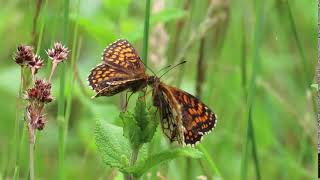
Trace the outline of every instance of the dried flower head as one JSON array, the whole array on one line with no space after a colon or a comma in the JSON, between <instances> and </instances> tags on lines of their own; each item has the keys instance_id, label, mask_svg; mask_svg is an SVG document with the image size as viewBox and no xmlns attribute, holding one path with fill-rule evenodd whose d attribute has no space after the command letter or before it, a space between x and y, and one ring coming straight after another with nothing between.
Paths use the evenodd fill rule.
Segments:
<instances>
[{"instance_id":1,"label":"dried flower head","mask_svg":"<svg viewBox=\"0 0 320 180\"><path fill-rule=\"evenodd\" d=\"M54 63L59 63L64 61L67 57L69 52L68 48L67 48L60 43L61 42L56 42L55 44L54 42L54 46L53 48L48 50L47 53L50 59L52 59Z\"/></svg>"},{"instance_id":2,"label":"dried flower head","mask_svg":"<svg viewBox=\"0 0 320 180\"><path fill-rule=\"evenodd\" d=\"M25 45L20 45L17 47L17 51L14 58L15 62L19 65L22 66L26 64L31 61L33 61L34 58L33 47Z\"/></svg>"},{"instance_id":3,"label":"dried flower head","mask_svg":"<svg viewBox=\"0 0 320 180\"><path fill-rule=\"evenodd\" d=\"M26 108L26 115L27 119L26 119L28 123L28 127L34 129L43 130L46 122L45 117L45 115L41 113L43 112L35 108L36 107L32 105L28 105Z\"/></svg>"},{"instance_id":4,"label":"dried flower head","mask_svg":"<svg viewBox=\"0 0 320 180\"><path fill-rule=\"evenodd\" d=\"M31 68L33 75L37 73L38 69L40 69L44 66L44 62L43 61L40 57L41 56L35 55L33 61L28 62L28 66Z\"/></svg>"},{"instance_id":5,"label":"dried flower head","mask_svg":"<svg viewBox=\"0 0 320 180\"><path fill-rule=\"evenodd\" d=\"M35 81L34 86L34 87L28 89L26 95L26 99L30 101L31 102L35 101L39 103L48 103L52 101L53 99L51 95L51 83L47 82L46 82L43 80L39 79Z\"/></svg>"},{"instance_id":6,"label":"dried flower head","mask_svg":"<svg viewBox=\"0 0 320 180\"><path fill-rule=\"evenodd\" d=\"M35 123L35 128L39 130L43 130L45 126L46 120L45 119L45 115L41 114L43 115L40 115L37 119Z\"/></svg>"}]
</instances>

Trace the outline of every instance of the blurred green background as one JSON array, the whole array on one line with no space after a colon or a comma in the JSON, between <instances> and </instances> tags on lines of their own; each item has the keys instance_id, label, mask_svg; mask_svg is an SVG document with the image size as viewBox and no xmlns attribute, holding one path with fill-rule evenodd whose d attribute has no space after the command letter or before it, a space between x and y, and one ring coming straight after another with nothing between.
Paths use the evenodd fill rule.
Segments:
<instances>
[{"instance_id":1,"label":"blurred green background","mask_svg":"<svg viewBox=\"0 0 320 180\"><path fill-rule=\"evenodd\" d=\"M156 167L142 178L147 179L199 179L203 178L214 179L218 175L210 169L210 163L214 162L221 173L220 179L240 179L247 172L245 179L257 179L257 171L250 143L245 154L246 142L251 142L252 133L248 132L249 117L252 117L256 154L262 179L315 179L317 174L316 136L317 92L311 85L316 82L317 36L317 0L269 0L263 1L245 0L241 1L229 0L152 0L150 26L148 66L155 71L185 59L187 63L172 71L161 80L196 95L218 115L219 119L216 129L201 142L210 155L199 160L180 158ZM121 179L121 173L103 164L95 146L94 133L95 121L102 120L119 125L117 117L120 111L121 98L124 94L90 100L93 93L87 85L86 79L90 69L101 62L101 53L108 44L120 38L128 39L141 55L143 38L143 26L145 15L145 1L121 0L60 0L54 1L44 0L2 1L0 9L0 64L0 179L13 179L14 174L19 175L18 179L28 179L28 139L23 123L23 105L19 104L18 98L20 78L20 68L14 63L13 58L16 46L21 43L32 44L44 60L47 66L39 72L38 77L48 77L50 66L45 51L56 41L61 41L71 49L70 60L60 67L53 80L53 96L57 99L47 107L47 123L45 129L37 134L35 170L37 179L57 179L59 175L59 123L57 113L61 72L65 73L66 118L68 122L64 162L65 179ZM171 147L159 128L152 142L152 152ZM130 100L129 111L134 107L135 97ZM15 129L17 121L19 122L18 137ZM76 62L71 64L71 58Z\"/></svg>"}]
</instances>

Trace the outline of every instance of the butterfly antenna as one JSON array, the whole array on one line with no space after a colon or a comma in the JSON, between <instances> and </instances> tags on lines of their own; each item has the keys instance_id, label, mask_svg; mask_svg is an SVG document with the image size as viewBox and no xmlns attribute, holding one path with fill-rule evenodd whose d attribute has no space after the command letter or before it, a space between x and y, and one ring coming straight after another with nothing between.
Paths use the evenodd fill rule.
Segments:
<instances>
[{"instance_id":1,"label":"butterfly antenna","mask_svg":"<svg viewBox=\"0 0 320 180\"><path fill-rule=\"evenodd\" d=\"M157 72L157 74L166 69L170 67L171 67L171 65L167 65L169 66L164 67Z\"/></svg>"},{"instance_id":2,"label":"butterfly antenna","mask_svg":"<svg viewBox=\"0 0 320 180\"><path fill-rule=\"evenodd\" d=\"M181 62L175 65L162 74L159 78L163 77L164 75L176 67L183 64L187 62L188 61L181 61Z\"/></svg>"},{"instance_id":3,"label":"butterfly antenna","mask_svg":"<svg viewBox=\"0 0 320 180\"><path fill-rule=\"evenodd\" d=\"M145 67L149 70L156 76L156 73L150 68L141 60L141 61Z\"/></svg>"}]
</instances>

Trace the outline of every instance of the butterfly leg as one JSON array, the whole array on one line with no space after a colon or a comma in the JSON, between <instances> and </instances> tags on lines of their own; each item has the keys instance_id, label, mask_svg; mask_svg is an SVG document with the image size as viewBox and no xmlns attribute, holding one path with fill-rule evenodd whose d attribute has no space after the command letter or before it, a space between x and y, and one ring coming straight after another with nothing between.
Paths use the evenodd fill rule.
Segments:
<instances>
[{"instance_id":1,"label":"butterfly leg","mask_svg":"<svg viewBox=\"0 0 320 180\"><path fill-rule=\"evenodd\" d=\"M127 111L127 107L130 99L131 97L134 93L135 92L131 92L131 93L128 98L127 94L128 96L128 92L126 92L126 98L125 109L124 107L125 111Z\"/></svg>"},{"instance_id":2,"label":"butterfly leg","mask_svg":"<svg viewBox=\"0 0 320 180\"><path fill-rule=\"evenodd\" d=\"M152 89L147 92L145 88L142 92L144 93L143 96L138 97L140 98L144 98L144 100L146 96L151 92L152 92Z\"/></svg>"}]
</instances>

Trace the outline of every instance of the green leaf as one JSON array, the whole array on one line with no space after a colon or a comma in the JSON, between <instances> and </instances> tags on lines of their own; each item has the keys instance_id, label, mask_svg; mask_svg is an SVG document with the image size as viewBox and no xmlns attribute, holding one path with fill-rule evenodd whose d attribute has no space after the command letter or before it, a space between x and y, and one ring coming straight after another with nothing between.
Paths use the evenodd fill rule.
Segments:
<instances>
[{"instance_id":1,"label":"green leaf","mask_svg":"<svg viewBox=\"0 0 320 180\"><path fill-rule=\"evenodd\" d=\"M151 108L148 112L147 116L148 122L145 128L146 129L143 129L142 137L141 138L142 142L147 143L151 141L156 131L157 127L159 123L159 121L157 119L156 113L157 109L155 108Z\"/></svg>"},{"instance_id":2,"label":"green leaf","mask_svg":"<svg viewBox=\"0 0 320 180\"><path fill-rule=\"evenodd\" d=\"M319 91L319 85L317 84L312 84L311 87L317 89L315 90Z\"/></svg>"},{"instance_id":3,"label":"green leaf","mask_svg":"<svg viewBox=\"0 0 320 180\"><path fill-rule=\"evenodd\" d=\"M201 158L203 154L198 150L193 148L188 148L190 147L185 148L181 147L182 148L171 149L149 156L146 160L138 162L135 165L131 167L125 168L124 171L131 173L136 177L139 177L145 173L151 168L160 164L167 161L172 160L179 157Z\"/></svg>"},{"instance_id":4,"label":"green leaf","mask_svg":"<svg viewBox=\"0 0 320 180\"><path fill-rule=\"evenodd\" d=\"M146 102L143 100L139 98L138 98L135 109L135 119L137 123L137 124L141 130L140 141L141 145L143 143L147 143L151 141L154 134L158 125L158 121L156 120L155 119L156 109L154 108L149 111L146 110Z\"/></svg>"},{"instance_id":5,"label":"green leaf","mask_svg":"<svg viewBox=\"0 0 320 180\"><path fill-rule=\"evenodd\" d=\"M123 124L123 134L129 141L132 148L136 148L140 146L141 144L141 136L142 132L140 127L138 126L136 121L134 115L128 111L126 112L124 112L120 113L120 119L122 120Z\"/></svg>"},{"instance_id":6,"label":"green leaf","mask_svg":"<svg viewBox=\"0 0 320 180\"><path fill-rule=\"evenodd\" d=\"M104 162L108 165L112 167L118 167L116 168L122 169L127 166L128 166L127 162L129 162L130 152L130 146L127 139L123 137L123 133L122 128L113 125L108 123L103 123L99 121L98 120L96 124L95 137L96 143L98 150L101 155Z\"/></svg>"},{"instance_id":7,"label":"green leaf","mask_svg":"<svg viewBox=\"0 0 320 180\"><path fill-rule=\"evenodd\" d=\"M146 105L145 101L140 98L138 98L137 101L135 109L135 119L137 123L138 126L143 130L145 129L148 123L148 121L146 109Z\"/></svg>"}]
</instances>

